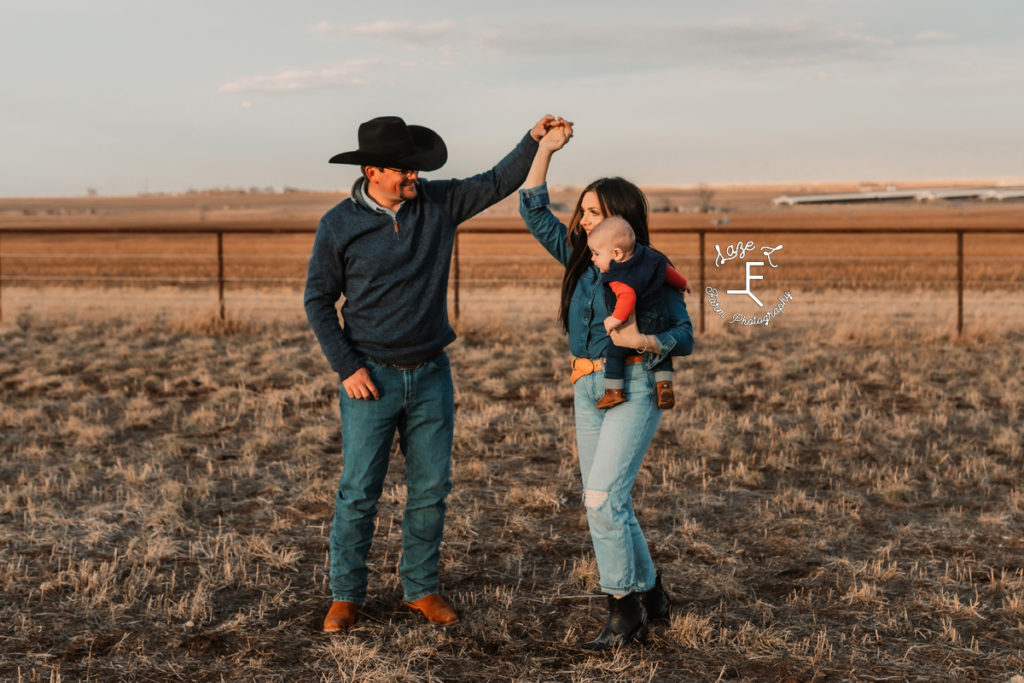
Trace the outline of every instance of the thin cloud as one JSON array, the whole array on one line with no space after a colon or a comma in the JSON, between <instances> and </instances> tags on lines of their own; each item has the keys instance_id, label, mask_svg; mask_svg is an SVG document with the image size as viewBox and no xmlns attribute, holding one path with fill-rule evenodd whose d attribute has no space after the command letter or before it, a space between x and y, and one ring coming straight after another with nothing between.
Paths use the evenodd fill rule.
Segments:
<instances>
[{"instance_id":1,"label":"thin cloud","mask_svg":"<svg viewBox=\"0 0 1024 683\"><path fill-rule=\"evenodd\" d=\"M417 44L443 38L453 33L457 25L453 20L442 20L423 23L379 21L373 23L350 26L346 25L334 25L325 21L311 26L308 31L314 35L330 37L358 37L393 41L409 44Z\"/></svg>"},{"instance_id":2,"label":"thin cloud","mask_svg":"<svg viewBox=\"0 0 1024 683\"><path fill-rule=\"evenodd\" d=\"M956 34L934 30L928 30L918 33L914 38L920 41L938 41L955 40L960 37Z\"/></svg>"},{"instance_id":3,"label":"thin cloud","mask_svg":"<svg viewBox=\"0 0 1024 683\"><path fill-rule=\"evenodd\" d=\"M536 60L559 64L573 75L626 73L673 68L714 68L753 71L778 68L813 67L817 73L833 75L832 66L846 62L876 62L894 58L895 51L913 43L905 40L903 47L888 38L831 26L816 20L805 19L786 22L770 22L736 19L716 22L645 25L586 26L567 34L563 26L531 21L498 24L468 21L457 24L450 20L422 23L385 21L349 26L321 22L309 28L310 33L328 36L360 37L411 44L435 41L436 59L398 60L396 68L409 73L428 68L450 68L478 61L492 64L496 69L523 69ZM379 72L383 65L377 60L351 60L327 67L284 71L276 74L250 76L221 85L220 93L274 92L279 93L329 88L346 88L370 85L374 80L369 71Z\"/></svg>"},{"instance_id":4,"label":"thin cloud","mask_svg":"<svg viewBox=\"0 0 1024 683\"><path fill-rule=\"evenodd\" d=\"M365 85L370 81L363 76L369 70L373 69L378 64L378 60L352 60L318 69L304 70L286 70L275 74L250 76L222 84L217 91L223 93L242 93L265 92L273 93L307 91L315 89L357 87Z\"/></svg>"},{"instance_id":5,"label":"thin cloud","mask_svg":"<svg viewBox=\"0 0 1024 683\"><path fill-rule=\"evenodd\" d=\"M652 66L689 66L710 64L747 68L819 64L826 61L873 60L884 57L893 44L890 39L825 26L819 22L806 20L768 23L749 20L731 20L704 24L594 26L565 35L561 28L541 24L531 25L491 27L486 30L487 39L480 42L491 52L527 56L556 53L572 58L634 66L645 63Z\"/></svg>"},{"instance_id":6,"label":"thin cloud","mask_svg":"<svg viewBox=\"0 0 1024 683\"><path fill-rule=\"evenodd\" d=\"M768 24L741 21L724 23L688 31L688 37L702 49L711 51L722 59L731 55L744 64L757 63L768 65L792 65L815 64L825 61L856 59L875 59L892 44L889 39L827 27L814 22L804 21Z\"/></svg>"}]
</instances>

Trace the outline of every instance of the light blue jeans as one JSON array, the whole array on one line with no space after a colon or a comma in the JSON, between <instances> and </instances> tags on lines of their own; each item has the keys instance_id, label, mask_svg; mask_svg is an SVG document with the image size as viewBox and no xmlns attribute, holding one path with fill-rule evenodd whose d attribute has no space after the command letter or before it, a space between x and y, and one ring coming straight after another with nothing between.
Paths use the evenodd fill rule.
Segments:
<instances>
[{"instance_id":1,"label":"light blue jeans","mask_svg":"<svg viewBox=\"0 0 1024 683\"><path fill-rule=\"evenodd\" d=\"M577 446L588 522L600 576L600 587L604 593L620 596L653 588L656 576L648 547L633 510L631 490L647 449L660 421L662 411L657 408L653 376L637 362L625 367L625 393L628 400L608 410L597 410L595 404L605 391L604 371L598 371L579 379L574 386L574 398Z\"/></svg>"},{"instance_id":2,"label":"light blue jeans","mask_svg":"<svg viewBox=\"0 0 1024 683\"><path fill-rule=\"evenodd\" d=\"M378 499L382 492L394 435L397 430L406 463L407 499L402 522L402 552L399 569L405 601L413 601L439 591L438 563L446 509L445 499L451 488L450 469L454 422L453 385L447 356L442 354L418 369L401 370L367 359L366 364L380 395L378 400L350 399L342 387L340 394L344 464L337 491L330 540L330 585L334 601L365 603L368 574L366 562L374 530Z\"/></svg>"}]
</instances>

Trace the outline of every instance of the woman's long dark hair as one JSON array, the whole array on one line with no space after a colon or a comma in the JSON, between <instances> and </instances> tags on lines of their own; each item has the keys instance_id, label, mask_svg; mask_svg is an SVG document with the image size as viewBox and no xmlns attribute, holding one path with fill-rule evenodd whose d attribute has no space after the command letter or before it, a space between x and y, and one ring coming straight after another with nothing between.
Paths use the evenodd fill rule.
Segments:
<instances>
[{"instance_id":1,"label":"woman's long dark hair","mask_svg":"<svg viewBox=\"0 0 1024 683\"><path fill-rule=\"evenodd\" d=\"M637 243L650 246L648 223L648 202L642 191L634 184L620 177L599 178L588 185L581 193L568 227L568 238L571 248L571 252L562 283L559 316L563 329L568 330L569 324L569 307L574 292L580 278L591 264L590 252L587 246L586 232L579 226L582 215L582 199L588 192L595 191L604 217L619 215L626 220L634 230Z\"/></svg>"}]
</instances>

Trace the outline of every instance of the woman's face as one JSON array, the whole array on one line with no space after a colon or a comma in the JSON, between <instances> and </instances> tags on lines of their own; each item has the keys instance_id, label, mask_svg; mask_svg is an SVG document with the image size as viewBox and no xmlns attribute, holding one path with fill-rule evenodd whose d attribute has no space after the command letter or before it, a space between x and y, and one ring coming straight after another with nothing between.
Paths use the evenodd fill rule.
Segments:
<instances>
[{"instance_id":1,"label":"woman's face","mask_svg":"<svg viewBox=\"0 0 1024 683\"><path fill-rule=\"evenodd\" d=\"M581 205L582 215L580 219L579 225L588 235L595 225L602 221L605 217L596 191L591 190L584 194L581 201Z\"/></svg>"}]
</instances>

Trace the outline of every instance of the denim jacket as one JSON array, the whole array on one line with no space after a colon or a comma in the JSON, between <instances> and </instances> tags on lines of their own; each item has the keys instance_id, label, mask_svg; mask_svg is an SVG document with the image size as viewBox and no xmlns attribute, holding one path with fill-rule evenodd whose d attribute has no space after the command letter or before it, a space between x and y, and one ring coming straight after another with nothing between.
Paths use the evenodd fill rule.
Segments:
<instances>
[{"instance_id":1,"label":"denim jacket","mask_svg":"<svg viewBox=\"0 0 1024 683\"><path fill-rule=\"evenodd\" d=\"M572 296L569 312L569 344L571 353L577 357L594 359L603 357L611 341L604 328L604 320L610 313L603 289L600 271L592 265L581 277ZM687 356L694 350L692 326L682 294L670 287L666 287L670 292L660 298L656 320L649 321L653 328L663 330L655 335L660 353L648 352L644 354L644 367L650 369L667 356ZM546 183L536 187L520 189L520 213L532 234L563 266L567 265L571 252L567 227L549 210L549 199Z\"/></svg>"}]
</instances>

